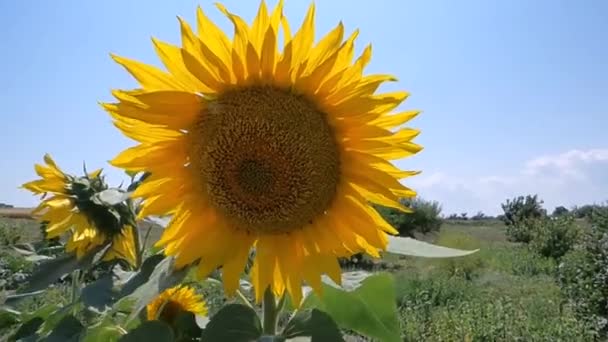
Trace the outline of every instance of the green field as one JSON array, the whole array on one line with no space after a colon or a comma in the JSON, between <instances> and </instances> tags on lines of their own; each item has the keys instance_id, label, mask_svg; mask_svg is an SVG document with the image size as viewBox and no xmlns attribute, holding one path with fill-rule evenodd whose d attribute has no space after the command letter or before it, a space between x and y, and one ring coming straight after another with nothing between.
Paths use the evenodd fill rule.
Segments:
<instances>
[{"instance_id":1,"label":"green field","mask_svg":"<svg viewBox=\"0 0 608 342\"><path fill-rule=\"evenodd\" d=\"M392 272L396 280L396 301L400 311L402 335L405 341L587 341L592 340L583 324L578 322L563 298L555 281L554 273L556 265L552 259L543 258L523 247L506 241L503 225L496 221L466 223L446 222L438 233L417 237L441 245L465 249L480 248L480 253L457 259L425 259L385 255L382 261L365 260L359 265L377 270ZM29 271L32 265L12 250L11 244L40 240L39 226L32 220L0 218L0 272L4 272L0 290L15 283L9 279L16 273ZM60 285L48 291L45 297L25 300L20 303L20 309L33 310L42 303L55 302L59 304L67 303L65 288ZM218 289L204 288L212 312L222 304L221 293ZM152 227L150 242L157 238L161 232L158 227ZM351 341L361 340L353 335Z\"/></svg>"}]
</instances>

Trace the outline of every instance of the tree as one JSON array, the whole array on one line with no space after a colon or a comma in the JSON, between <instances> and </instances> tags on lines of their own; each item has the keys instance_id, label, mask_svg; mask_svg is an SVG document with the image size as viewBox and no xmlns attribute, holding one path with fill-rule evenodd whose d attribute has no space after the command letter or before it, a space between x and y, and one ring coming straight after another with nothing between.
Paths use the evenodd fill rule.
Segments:
<instances>
[{"instance_id":1,"label":"tree","mask_svg":"<svg viewBox=\"0 0 608 342\"><path fill-rule=\"evenodd\" d=\"M569 213L569 210L563 206L559 206L555 208L552 214L553 217L557 217L565 215Z\"/></svg>"}]
</instances>

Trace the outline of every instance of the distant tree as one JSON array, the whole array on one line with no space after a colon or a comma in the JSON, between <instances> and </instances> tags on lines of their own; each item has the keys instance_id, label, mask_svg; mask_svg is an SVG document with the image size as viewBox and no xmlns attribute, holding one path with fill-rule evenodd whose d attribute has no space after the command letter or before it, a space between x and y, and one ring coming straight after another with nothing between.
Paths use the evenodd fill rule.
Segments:
<instances>
[{"instance_id":1,"label":"distant tree","mask_svg":"<svg viewBox=\"0 0 608 342\"><path fill-rule=\"evenodd\" d=\"M565 215L569 213L569 210L563 206L557 206L554 210L552 214L553 217L557 217Z\"/></svg>"},{"instance_id":2,"label":"distant tree","mask_svg":"<svg viewBox=\"0 0 608 342\"><path fill-rule=\"evenodd\" d=\"M543 201L539 199L537 195L529 195L525 196L520 196L510 200L508 198L501 206L504 212L503 222L508 226L512 225L516 225L527 220L541 218L546 216L546 210L542 207Z\"/></svg>"},{"instance_id":3,"label":"distant tree","mask_svg":"<svg viewBox=\"0 0 608 342\"><path fill-rule=\"evenodd\" d=\"M482 220L487 219L487 217L482 211L478 211L475 215L471 217L471 220Z\"/></svg>"},{"instance_id":4,"label":"distant tree","mask_svg":"<svg viewBox=\"0 0 608 342\"><path fill-rule=\"evenodd\" d=\"M463 220L468 220L467 214L468 213L464 212L460 214L460 219Z\"/></svg>"},{"instance_id":5,"label":"distant tree","mask_svg":"<svg viewBox=\"0 0 608 342\"><path fill-rule=\"evenodd\" d=\"M455 213L450 214L447 218L447 219L453 220L457 220L459 219L459 215Z\"/></svg>"},{"instance_id":6,"label":"distant tree","mask_svg":"<svg viewBox=\"0 0 608 342\"><path fill-rule=\"evenodd\" d=\"M0 208L13 208L14 206L9 204L1 203L0 201Z\"/></svg>"},{"instance_id":7,"label":"distant tree","mask_svg":"<svg viewBox=\"0 0 608 342\"><path fill-rule=\"evenodd\" d=\"M441 212L441 205L436 201L428 201L418 197L413 199L404 199L400 201L405 205L414 211L411 213L407 213L391 208L376 205L376 209L384 219L397 229L402 236L413 236L414 232L426 233L439 230L443 221L440 216Z\"/></svg>"}]
</instances>

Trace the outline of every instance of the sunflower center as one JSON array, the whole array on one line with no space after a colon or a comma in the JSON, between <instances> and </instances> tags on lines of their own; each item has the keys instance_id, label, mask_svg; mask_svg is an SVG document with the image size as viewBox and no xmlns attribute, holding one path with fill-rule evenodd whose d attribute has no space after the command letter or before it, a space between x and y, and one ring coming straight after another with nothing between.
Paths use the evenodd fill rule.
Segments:
<instances>
[{"instance_id":1,"label":"sunflower center","mask_svg":"<svg viewBox=\"0 0 608 342\"><path fill-rule=\"evenodd\" d=\"M165 322L169 324L173 324L173 323L178 316L183 310L182 305L174 301L168 300L164 305L158 317L158 319Z\"/></svg>"},{"instance_id":2,"label":"sunflower center","mask_svg":"<svg viewBox=\"0 0 608 342\"><path fill-rule=\"evenodd\" d=\"M212 206L219 210L236 227L259 233L284 233L303 227L325 212L334 198L340 175L339 154L335 135L324 113L320 112L313 103L301 96L270 87L259 86L234 90L225 93L208 105L192 135L193 147L191 157L192 166L200 180L201 190Z\"/></svg>"}]
</instances>

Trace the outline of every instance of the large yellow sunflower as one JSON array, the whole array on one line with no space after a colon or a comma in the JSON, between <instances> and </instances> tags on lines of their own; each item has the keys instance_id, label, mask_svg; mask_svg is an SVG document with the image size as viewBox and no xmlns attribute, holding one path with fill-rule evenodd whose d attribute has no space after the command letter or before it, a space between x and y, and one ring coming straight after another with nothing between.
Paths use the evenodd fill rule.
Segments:
<instances>
[{"instance_id":1,"label":"large yellow sunflower","mask_svg":"<svg viewBox=\"0 0 608 342\"><path fill-rule=\"evenodd\" d=\"M299 30L293 36L280 2L270 14L263 1L251 26L221 5L216 5L234 25L234 37L230 40L198 7L196 35L186 22L180 19L182 47L152 39L157 53L168 71L118 56L112 57L139 81L141 88L134 90L114 90L117 103L103 105L121 131L140 144L121 152L111 163L127 170L152 172L133 195L145 199L140 216L172 214L173 218L158 243L168 255L175 255L177 268L199 260L199 274L202 278L221 265L225 289L229 294L234 292L252 245L256 253L251 275L258 302L268 286L279 297L287 289L296 304L302 299L301 285L304 280L316 290L321 290L321 274L327 274L337 282L341 281L337 257L364 251L375 256L388 245L387 233L397 233L370 205L369 201L404 210L398 199L414 196L414 192L398 181L418 172L399 170L389 161L413 155L422 149L411 140L419 134L418 130L398 127L417 115L417 110L389 114L409 95L402 91L374 94L382 83L396 80L392 75L362 75L371 57L371 47L367 46L359 57L353 62L355 31L345 39L342 23L314 44L314 4L310 8Z\"/></svg>"},{"instance_id":2,"label":"large yellow sunflower","mask_svg":"<svg viewBox=\"0 0 608 342\"><path fill-rule=\"evenodd\" d=\"M147 306L147 320L162 320L169 324L172 324L180 312L185 311L190 312L196 315L207 315L207 309L204 301L201 295L198 295L193 288L186 286L178 285L164 291L160 294L151 302Z\"/></svg>"},{"instance_id":3,"label":"large yellow sunflower","mask_svg":"<svg viewBox=\"0 0 608 342\"><path fill-rule=\"evenodd\" d=\"M112 245L105 255L103 260L122 259L133 265L135 264L136 254L132 227L125 226L119 231L114 232L106 227L99 228L96 224L91 212L87 212L86 208L92 208L85 198L79 197L76 178L66 174L56 165L50 155L46 154L43 159L47 165L35 164L35 171L42 178L23 184L22 187L36 194L44 195L51 194L51 196L43 200L32 213L39 217L39 221L46 222L46 239L52 239L70 232L66 245L66 251L70 253L74 252L79 259L95 248L111 240ZM89 184L100 184L100 178L101 170L97 170L84 177ZM87 193L83 189L81 193ZM99 210L95 214L100 215Z\"/></svg>"}]
</instances>

